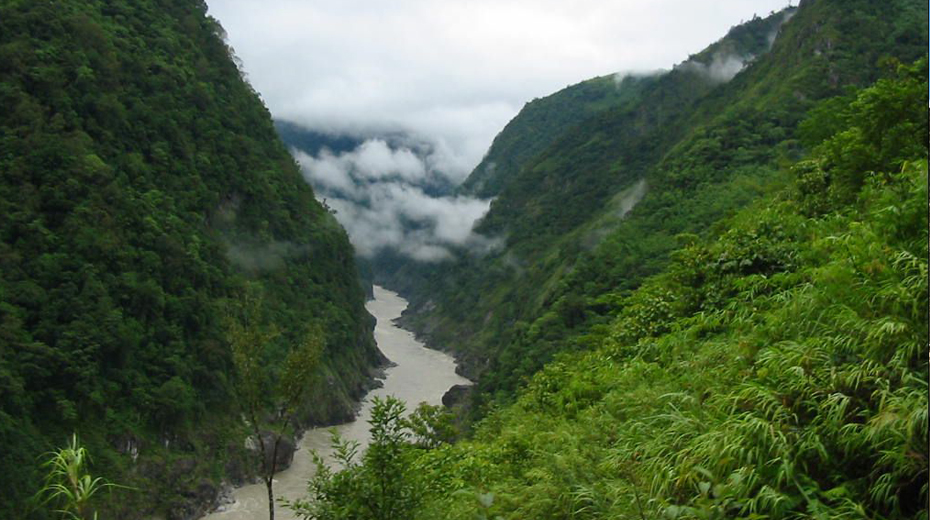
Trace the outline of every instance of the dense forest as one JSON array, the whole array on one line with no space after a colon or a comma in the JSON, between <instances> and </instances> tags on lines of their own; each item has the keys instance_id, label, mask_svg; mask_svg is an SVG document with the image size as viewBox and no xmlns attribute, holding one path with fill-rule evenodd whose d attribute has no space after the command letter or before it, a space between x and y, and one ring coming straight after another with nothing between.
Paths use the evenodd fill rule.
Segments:
<instances>
[{"instance_id":1,"label":"dense forest","mask_svg":"<svg viewBox=\"0 0 930 520\"><path fill-rule=\"evenodd\" d=\"M262 303L253 320L276 335L263 346L261 364L267 368L255 383L262 389L275 379L285 353L311 335L324 346L309 398L298 415L300 425L347 420L370 380L369 370L382 361L371 336L372 325L345 232L315 199L277 135L269 114L235 63L223 31L200 0L144 0L130 2L13 0L0 3L0 446L0 518L42 518L29 499L41 485L40 455L67 443L75 432L93 455L93 471L130 489L98 496L101 514L112 519L154 514L185 519L210 506L222 481L244 481L257 472L236 398L240 375L234 369L228 323L237 301L247 293Z\"/></svg>"},{"instance_id":2,"label":"dense forest","mask_svg":"<svg viewBox=\"0 0 930 520\"><path fill-rule=\"evenodd\" d=\"M407 264L389 272L375 272L376 280L403 293L412 303L404 322L437 348L449 349L458 355L465 373L478 381L472 400L472 417L480 417L493 402L508 403L523 384L559 352L583 350L603 340L618 309L617 295L625 295L666 267L683 234L705 235L718 221L785 183L787 168L808 153L817 140L836 128L800 124L825 99L841 100L894 70L896 61L910 64L927 52L927 6L915 0L885 2L813 0L733 28L724 38L665 73L615 82L615 87L631 91L607 99L602 93L604 78L596 78L531 103L499 135L486 158L464 185L465 190L483 189L497 196L476 231L506 240L503 248L480 258L463 251L456 262L428 267ZM714 73L715 63L742 62L742 69L731 78ZM592 113L576 125L560 114L562 110ZM522 141L518 130L530 126L544 136ZM539 151L534 148L539 140L550 143ZM488 164L501 164L488 173Z\"/></svg>"},{"instance_id":3,"label":"dense forest","mask_svg":"<svg viewBox=\"0 0 930 520\"><path fill-rule=\"evenodd\" d=\"M451 410L385 400L373 405L369 450L335 439L338 469L320 463L305 498L289 505L303 517L321 519L651 519L926 518L930 495L928 437L928 6L920 0L812 0L748 21L667 72L596 77L527 104L500 134L458 193L495 199L475 230L501 246L478 255L462 249L449 262L425 264L386 254L369 263L356 259L345 232L303 179L281 139L309 152L355 148L358 138L313 133L284 121L275 125L202 0L137 0L132 2L8 0L0 4L0 469L0 518L52 518L55 504L40 497L50 453L91 453L93 473L121 486L101 490L91 503L101 518L194 518L212 507L223 485L253 480L268 457L255 446L280 421L286 437L309 425L347 421L384 360L374 344L363 286L370 278L402 293L412 303L402 322L435 347L454 352L474 384Z\"/></svg>"},{"instance_id":4,"label":"dense forest","mask_svg":"<svg viewBox=\"0 0 930 520\"><path fill-rule=\"evenodd\" d=\"M670 71L637 77L597 77L531 103L499 134L486 157L462 187L464 193L497 197L476 230L505 240L502 249L478 257L462 250L455 262L426 266L398 259L373 277L411 299L404 321L435 347L453 351L476 384L453 415L423 408L409 421L400 420L399 403L386 401L372 426L374 448L354 459L346 446L343 472L320 474L297 509L309 518L381 518L385 511L406 518L926 518L928 494L927 117L928 5L912 0L884 2L808 0L793 8L749 21ZM725 75L714 72L735 59L740 67ZM404 477L386 484L385 474Z\"/></svg>"},{"instance_id":5,"label":"dense forest","mask_svg":"<svg viewBox=\"0 0 930 520\"><path fill-rule=\"evenodd\" d=\"M351 444L340 444L345 470L334 473L323 468L310 483L308 499L293 505L306 519L419 518L647 519L926 518L928 498L928 178L927 57L911 65L892 64L875 84L818 102L798 124L810 154L779 171L783 182L743 209L715 223L704 235L680 234L665 266L630 292L620 287L610 294L613 318L601 330L572 336L581 348L560 354L526 381L510 404L491 408L466 439L450 445L457 433L449 413L422 408L409 420L402 419L403 404L390 399L377 405L371 422L373 444L362 457L353 457Z\"/></svg>"}]
</instances>

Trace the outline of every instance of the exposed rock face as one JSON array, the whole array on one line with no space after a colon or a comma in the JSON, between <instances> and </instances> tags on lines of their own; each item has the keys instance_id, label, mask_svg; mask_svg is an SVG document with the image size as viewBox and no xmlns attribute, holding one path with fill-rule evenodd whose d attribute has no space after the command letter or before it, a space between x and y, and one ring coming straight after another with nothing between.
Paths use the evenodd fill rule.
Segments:
<instances>
[{"instance_id":1,"label":"exposed rock face","mask_svg":"<svg viewBox=\"0 0 930 520\"><path fill-rule=\"evenodd\" d=\"M134 463L138 459L139 453L142 446L142 442L140 438L130 433L125 433L118 435L114 435L110 437L110 443L118 452L124 455L129 455Z\"/></svg>"},{"instance_id":2,"label":"exposed rock face","mask_svg":"<svg viewBox=\"0 0 930 520\"><path fill-rule=\"evenodd\" d=\"M290 466L296 449L296 445L293 439L289 436L282 436L277 442L277 450L275 452L276 434L269 431L263 431L261 433L265 450L264 456L265 460L265 467L271 467L272 457L276 457L274 466L277 472Z\"/></svg>"},{"instance_id":3,"label":"exposed rock face","mask_svg":"<svg viewBox=\"0 0 930 520\"><path fill-rule=\"evenodd\" d=\"M252 452L241 450L239 443L231 442L227 447L228 458L224 467L225 478L234 486L240 486L250 482L254 476L255 468L254 458L249 456Z\"/></svg>"},{"instance_id":4,"label":"exposed rock face","mask_svg":"<svg viewBox=\"0 0 930 520\"><path fill-rule=\"evenodd\" d=\"M447 407L452 407L467 401L468 396L472 390L472 386L468 385L454 385L442 396L442 404Z\"/></svg>"},{"instance_id":5,"label":"exposed rock face","mask_svg":"<svg viewBox=\"0 0 930 520\"><path fill-rule=\"evenodd\" d=\"M194 520L201 517L213 508L219 493L219 489L213 482L208 479L201 479L197 485L186 490L183 494L184 502L175 505L170 511L166 520Z\"/></svg>"}]
</instances>

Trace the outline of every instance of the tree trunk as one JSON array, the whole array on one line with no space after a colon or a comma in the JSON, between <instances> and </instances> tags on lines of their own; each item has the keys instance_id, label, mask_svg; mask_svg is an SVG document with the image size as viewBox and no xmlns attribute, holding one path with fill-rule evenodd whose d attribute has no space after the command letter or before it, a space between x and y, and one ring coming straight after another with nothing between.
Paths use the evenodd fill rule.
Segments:
<instances>
[{"instance_id":1,"label":"tree trunk","mask_svg":"<svg viewBox=\"0 0 930 520\"><path fill-rule=\"evenodd\" d=\"M274 520L274 507L273 484L273 473L270 477L265 479L266 483L268 497L269 513L269 520Z\"/></svg>"},{"instance_id":2,"label":"tree trunk","mask_svg":"<svg viewBox=\"0 0 930 520\"><path fill-rule=\"evenodd\" d=\"M274 520L274 506L273 481L276 470L277 456L281 436L279 433L275 438L273 449L271 454L270 467L266 477L266 482L269 504L269 520Z\"/></svg>"}]
</instances>

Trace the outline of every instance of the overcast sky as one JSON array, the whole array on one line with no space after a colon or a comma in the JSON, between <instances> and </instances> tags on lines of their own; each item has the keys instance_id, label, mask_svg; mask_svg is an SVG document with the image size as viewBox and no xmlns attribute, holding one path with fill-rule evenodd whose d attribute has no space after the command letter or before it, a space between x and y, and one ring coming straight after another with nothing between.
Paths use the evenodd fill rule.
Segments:
<instances>
[{"instance_id":1,"label":"overcast sky","mask_svg":"<svg viewBox=\"0 0 930 520\"><path fill-rule=\"evenodd\" d=\"M354 150L334 154L324 150L314 156L294 151L303 173L319 199L326 199L361 256L374 257L387 248L421 261L438 261L452 257L453 247L481 254L499 247L502 238L477 236L473 224L487 212L492 201L462 196L428 195L430 179L444 178L453 185L462 181L480 160L496 134L529 101L591 77L622 72L648 72L671 68L725 35L730 27L789 5L785 0L266 0L208 0L211 14L221 21L249 79L276 118L290 120L314 130L350 134L365 141ZM725 82L742 68L746 57L715 57L714 63L696 66ZM390 144L401 132L401 140L418 145Z\"/></svg>"},{"instance_id":2,"label":"overcast sky","mask_svg":"<svg viewBox=\"0 0 930 520\"><path fill-rule=\"evenodd\" d=\"M757 14L762 16L786 6L789 0L266 0L208 0L211 15L221 22L252 83L275 117L292 120L314 129L343 132L406 131L447 149L449 175L460 181L481 158L495 135L528 101L590 77L621 71L647 71L670 68L724 35L730 27Z\"/></svg>"}]
</instances>

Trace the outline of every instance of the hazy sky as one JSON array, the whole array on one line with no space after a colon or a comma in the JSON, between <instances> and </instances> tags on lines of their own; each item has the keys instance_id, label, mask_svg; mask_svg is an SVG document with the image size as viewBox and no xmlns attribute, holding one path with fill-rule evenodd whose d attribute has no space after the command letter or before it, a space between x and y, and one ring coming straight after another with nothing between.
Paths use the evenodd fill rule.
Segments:
<instances>
[{"instance_id":1,"label":"hazy sky","mask_svg":"<svg viewBox=\"0 0 930 520\"><path fill-rule=\"evenodd\" d=\"M306 179L335 212L359 254L371 258L388 248L422 262L451 258L453 247L479 254L498 248L502 238L479 236L472 231L474 223L488 211L491 201L462 196L428 195L429 180L445 178L454 185L466 177L487 150L493 138L526 102L588 78L619 72L647 72L671 68L725 35L731 26L788 5L788 0L343 0L208 0L211 14L220 20L251 82L276 118L288 119L315 130L352 134L365 140L357 149L336 154L325 150L314 156L294 151ZM745 57L722 57L720 63L692 64L725 82L743 67ZM389 144L384 135L396 142L399 131L410 144Z\"/></svg>"},{"instance_id":2,"label":"hazy sky","mask_svg":"<svg viewBox=\"0 0 930 520\"><path fill-rule=\"evenodd\" d=\"M263 0L208 0L211 15L220 20L252 83L276 118L290 119L315 129L344 132L406 131L443 149L444 171L455 180L461 180L481 158L495 135L528 101L590 77L621 71L647 71L670 68L724 35L730 27L757 14L761 16L789 5L786 0Z\"/></svg>"}]
</instances>

